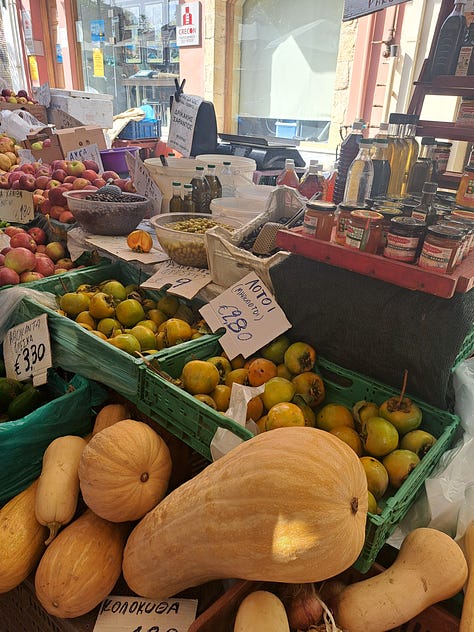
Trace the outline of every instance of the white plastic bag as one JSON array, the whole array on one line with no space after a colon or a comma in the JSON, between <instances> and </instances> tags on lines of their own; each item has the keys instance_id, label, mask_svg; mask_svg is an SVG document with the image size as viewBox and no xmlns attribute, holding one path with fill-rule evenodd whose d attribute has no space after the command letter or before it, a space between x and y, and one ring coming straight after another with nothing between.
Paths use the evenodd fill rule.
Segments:
<instances>
[{"instance_id":1,"label":"white plastic bag","mask_svg":"<svg viewBox=\"0 0 474 632\"><path fill-rule=\"evenodd\" d=\"M17 110L2 110L0 113L0 131L4 133L18 141L22 141L26 139L27 135L34 133L36 131L45 127L45 125L28 112L24 110L19 109Z\"/></svg>"},{"instance_id":2,"label":"white plastic bag","mask_svg":"<svg viewBox=\"0 0 474 632\"><path fill-rule=\"evenodd\" d=\"M57 303L56 298L52 293L35 290L26 287L18 286L14 286L1 291L2 310L0 310L0 342L3 341L9 329L17 324L15 311L19 303L25 298L30 298L43 305L53 310L57 309Z\"/></svg>"}]
</instances>

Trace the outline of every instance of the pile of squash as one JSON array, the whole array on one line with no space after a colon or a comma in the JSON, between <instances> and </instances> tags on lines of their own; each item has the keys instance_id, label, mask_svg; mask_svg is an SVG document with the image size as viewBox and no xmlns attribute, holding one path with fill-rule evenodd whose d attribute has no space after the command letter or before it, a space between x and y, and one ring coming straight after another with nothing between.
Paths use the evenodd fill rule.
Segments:
<instances>
[{"instance_id":1,"label":"pile of squash","mask_svg":"<svg viewBox=\"0 0 474 632\"><path fill-rule=\"evenodd\" d=\"M367 509L367 483L364 470L354 450L329 433L310 427L282 428L263 433L243 443L185 483L167 494L172 467L170 452L164 440L147 424L130 418L130 412L121 404L110 404L100 410L91 436L85 439L68 435L54 440L45 452L40 478L0 510L0 593L14 589L35 569L35 589L38 600L49 614L62 618L74 618L93 610L112 590L122 571L129 588L142 597L163 599L214 579L234 578L294 584L319 582L338 575L355 562L364 544ZM459 548L448 536L426 534L406 551L397 568L387 571L387 575L344 589L334 609L341 626L353 631L381 632L390 623L458 592L467 578L467 565ZM244 616L245 626L235 626L236 632L289 629L262 625L261 613ZM77 516L80 494L88 508Z\"/></svg>"}]
</instances>

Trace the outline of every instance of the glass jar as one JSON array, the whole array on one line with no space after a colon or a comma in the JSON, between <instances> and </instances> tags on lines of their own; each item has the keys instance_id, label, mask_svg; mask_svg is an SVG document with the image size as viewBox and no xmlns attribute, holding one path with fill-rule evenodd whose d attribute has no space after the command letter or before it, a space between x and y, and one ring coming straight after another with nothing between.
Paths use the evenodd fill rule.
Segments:
<instances>
[{"instance_id":1,"label":"glass jar","mask_svg":"<svg viewBox=\"0 0 474 632\"><path fill-rule=\"evenodd\" d=\"M470 230L465 251L466 256L471 252L474 246L474 212L462 209L455 208L452 210L451 217L454 219L460 221L467 226Z\"/></svg>"},{"instance_id":2,"label":"glass jar","mask_svg":"<svg viewBox=\"0 0 474 632\"><path fill-rule=\"evenodd\" d=\"M384 257L407 263L415 263L418 254L420 243L423 237L426 227L425 222L411 217L400 216L391 219L390 226L387 236L387 244L383 253Z\"/></svg>"},{"instance_id":3,"label":"glass jar","mask_svg":"<svg viewBox=\"0 0 474 632\"><path fill-rule=\"evenodd\" d=\"M335 217L336 205L328 202L322 202L315 201L306 204L306 209L303 222L302 234L324 241L331 241L332 232L335 222Z\"/></svg>"},{"instance_id":4,"label":"glass jar","mask_svg":"<svg viewBox=\"0 0 474 632\"><path fill-rule=\"evenodd\" d=\"M338 205L335 215L336 227L335 234L334 238L336 242L341 245L346 245L346 229L347 223L350 217L351 212L360 208L359 206L347 205L342 203Z\"/></svg>"},{"instance_id":5,"label":"glass jar","mask_svg":"<svg viewBox=\"0 0 474 632\"><path fill-rule=\"evenodd\" d=\"M438 224L428 227L420 257L418 261L418 265L423 268L442 273L451 274L455 267L458 256L458 252L462 242L463 236L462 232L455 228Z\"/></svg>"},{"instance_id":6,"label":"glass jar","mask_svg":"<svg viewBox=\"0 0 474 632\"><path fill-rule=\"evenodd\" d=\"M379 254L383 254L385 247L387 243L387 235L390 229L392 217L393 218L401 215L402 213L400 209L392 208L382 208L384 207L376 209L383 217L381 224L381 237L379 246L378 251Z\"/></svg>"},{"instance_id":7,"label":"glass jar","mask_svg":"<svg viewBox=\"0 0 474 632\"><path fill-rule=\"evenodd\" d=\"M449 227L454 228L462 232L463 236L462 241L458 250L457 259L455 263L455 266L459 264L467 255L468 251L468 246L469 234L470 230L463 222L452 217L452 214L444 218L438 225L448 226Z\"/></svg>"},{"instance_id":8,"label":"glass jar","mask_svg":"<svg viewBox=\"0 0 474 632\"><path fill-rule=\"evenodd\" d=\"M464 169L456 195L455 201L456 205L464 207L468 209L474 210L474 167L466 166Z\"/></svg>"},{"instance_id":9,"label":"glass jar","mask_svg":"<svg viewBox=\"0 0 474 632\"><path fill-rule=\"evenodd\" d=\"M350 248L357 249L368 253L375 254L379 246L381 234L381 224L383 220L383 215L377 212L368 210L359 209L351 212L346 228L346 246Z\"/></svg>"}]
</instances>

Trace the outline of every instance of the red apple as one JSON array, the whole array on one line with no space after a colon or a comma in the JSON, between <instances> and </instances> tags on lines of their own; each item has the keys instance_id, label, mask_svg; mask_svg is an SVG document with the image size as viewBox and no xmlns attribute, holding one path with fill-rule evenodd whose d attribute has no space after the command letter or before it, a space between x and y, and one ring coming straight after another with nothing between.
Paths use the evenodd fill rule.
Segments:
<instances>
[{"instance_id":1,"label":"red apple","mask_svg":"<svg viewBox=\"0 0 474 632\"><path fill-rule=\"evenodd\" d=\"M67 200L63 194L68 189L64 189L62 185L51 189L50 190L48 198L53 206L57 205L61 205L65 207L67 206Z\"/></svg>"},{"instance_id":2,"label":"red apple","mask_svg":"<svg viewBox=\"0 0 474 632\"><path fill-rule=\"evenodd\" d=\"M83 188L85 189L83 190L87 190L96 191L97 189L97 187L93 186L95 185L89 184Z\"/></svg>"},{"instance_id":3,"label":"red apple","mask_svg":"<svg viewBox=\"0 0 474 632\"><path fill-rule=\"evenodd\" d=\"M4 255L0 253L0 267L4 265L4 261L5 255Z\"/></svg>"},{"instance_id":4,"label":"red apple","mask_svg":"<svg viewBox=\"0 0 474 632\"><path fill-rule=\"evenodd\" d=\"M34 175L35 173L35 168L32 163L26 163L22 165L21 166L21 170L25 173Z\"/></svg>"},{"instance_id":5,"label":"red apple","mask_svg":"<svg viewBox=\"0 0 474 632\"><path fill-rule=\"evenodd\" d=\"M42 195L33 193L33 203L35 210L40 210L42 203L47 199Z\"/></svg>"},{"instance_id":6,"label":"red apple","mask_svg":"<svg viewBox=\"0 0 474 632\"><path fill-rule=\"evenodd\" d=\"M131 179L127 179L125 184L124 191L127 192L132 193L136 193L136 189L134 184L132 180Z\"/></svg>"},{"instance_id":7,"label":"red apple","mask_svg":"<svg viewBox=\"0 0 474 632\"><path fill-rule=\"evenodd\" d=\"M24 97L28 99L28 94L26 90L22 89L17 92L17 96L22 97Z\"/></svg>"},{"instance_id":8,"label":"red apple","mask_svg":"<svg viewBox=\"0 0 474 632\"><path fill-rule=\"evenodd\" d=\"M55 266L54 262L45 254L40 254L36 253L35 258L36 256L36 261L34 270L40 273L45 276L49 276L54 273Z\"/></svg>"},{"instance_id":9,"label":"red apple","mask_svg":"<svg viewBox=\"0 0 474 632\"><path fill-rule=\"evenodd\" d=\"M18 233L14 235L10 238L10 247L13 248L21 247L29 250L32 252L36 252L36 243L32 236L26 232L21 232L23 233Z\"/></svg>"},{"instance_id":10,"label":"red apple","mask_svg":"<svg viewBox=\"0 0 474 632\"><path fill-rule=\"evenodd\" d=\"M65 206L59 205L52 205L49 213L52 218L58 220L63 212L67 210Z\"/></svg>"},{"instance_id":11,"label":"red apple","mask_svg":"<svg viewBox=\"0 0 474 632\"><path fill-rule=\"evenodd\" d=\"M7 97L11 96L13 93L13 91L12 90L7 88L3 88L1 94L3 95L1 96Z\"/></svg>"},{"instance_id":12,"label":"red apple","mask_svg":"<svg viewBox=\"0 0 474 632\"><path fill-rule=\"evenodd\" d=\"M76 176L69 175L64 179L64 183L74 183L75 179L76 181Z\"/></svg>"},{"instance_id":13,"label":"red apple","mask_svg":"<svg viewBox=\"0 0 474 632\"><path fill-rule=\"evenodd\" d=\"M40 244L37 246L37 250L35 254L35 255L44 254L45 254L46 249L46 245L44 244Z\"/></svg>"},{"instance_id":14,"label":"red apple","mask_svg":"<svg viewBox=\"0 0 474 632\"><path fill-rule=\"evenodd\" d=\"M59 182L64 182L64 181L67 176L67 174L65 170L61 169L56 169L52 172L51 176L52 178L61 181Z\"/></svg>"},{"instance_id":15,"label":"red apple","mask_svg":"<svg viewBox=\"0 0 474 632\"><path fill-rule=\"evenodd\" d=\"M65 191L68 191L73 189L73 183L71 182L63 182L61 186Z\"/></svg>"},{"instance_id":16,"label":"red apple","mask_svg":"<svg viewBox=\"0 0 474 632\"><path fill-rule=\"evenodd\" d=\"M4 230L2 231L10 237L11 237L16 234L26 232L25 229L22 228L18 226L8 226L3 229Z\"/></svg>"},{"instance_id":17,"label":"red apple","mask_svg":"<svg viewBox=\"0 0 474 632\"><path fill-rule=\"evenodd\" d=\"M19 181L19 185L22 190L30 191L32 192L36 188L36 181L35 177L31 174L25 174L20 177Z\"/></svg>"},{"instance_id":18,"label":"red apple","mask_svg":"<svg viewBox=\"0 0 474 632\"><path fill-rule=\"evenodd\" d=\"M65 257L65 249L61 242L54 242L54 241L47 244L46 249L46 254L55 262L60 259Z\"/></svg>"},{"instance_id":19,"label":"red apple","mask_svg":"<svg viewBox=\"0 0 474 632\"><path fill-rule=\"evenodd\" d=\"M99 177L92 181L92 184L98 188L100 188L106 185L106 183L104 179Z\"/></svg>"},{"instance_id":20,"label":"red apple","mask_svg":"<svg viewBox=\"0 0 474 632\"><path fill-rule=\"evenodd\" d=\"M72 189L75 190L81 190L91 184L91 182L87 179L82 177L78 177L72 184Z\"/></svg>"},{"instance_id":21,"label":"red apple","mask_svg":"<svg viewBox=\"0 0 474 632\"><path fill-rule=\"evenodd\" d=\"M69 175L73 175L77 177L78 177L84 172L86 168L84 164L81 161L75 160L71 161L66 161L67 165L65 170L68 174Z\"/></svg>"},{"instance_id":22,"label":"red apple","mask_svg":"<svg viewBox=\"0 0 474 632\"><path fill-rule=\"evenodd\" d=\"M35 170L35 175L37 178L43 176L47 176L50 180L51 178L51 170L47 167L46 166Z\"/></svg>"},{"instance_id":23,"label":"red apple","mask_svg":"<svg viewBox=\"0 0 474 632\"><path fill-rule=\"evenodd\" d=\"M12 182L10 189L15 190L20 190L21 188L19 181L20 180L14 180L16 181Z\"/></svg>"},{"instance_id":24,"label":"red apple","mask_svg":"<svg viewBox=\"0 0 474 632\"><path fill-rule=\"evenodd\" d=\"M109 179L119 179L120 176L114 171L108 170L110 171L104 171L101 175L102 178L106 181Z\"/></svg>"},{"instance_id":25,"label":"red apple","mask_svg":"<svg viewBox=\"0 0 474 632\"><path fill-rule=\"evenodd\" d=\"M45 231L42 228L38 227L33 227L27 230L27 231L30 236L34 239L37 245L44 244L46 244L47 240L47 236Z\"/></svg>"},{"instance_id":26,"label":"red apple","mask_svg":"<svg viewBox=\"0 0 474 632\"><path fill-rule=\"evenodd\" d=\"M43 190L47 187L51 179L52 178L48 175L41 175L36 177L35 184L36 184L36 188L39 188Z\"/></svg>"},{"instance_id":27,"label":"red apple","mask_svg":"<svg viewBox=\"0 0 474 632\"><path fill-rule=\"evenodd\" d=\"M60 181L53 179L51 179L48 184L46 188L48 190L50 190L61 185L62 184Z\"/></svg>"},{"instance_id":28,"label":"red apple","mask_svg":"<svg viewBox=\"0 0 474 632\"><path fill-rule=\"evenodd\" d=\"M26 271L20 274L20 283L25 283L35 281L45 277L43 276L46 276L37 271Z\"/></svg>"},{"instance_id":29,"label":"red apple","mask_svg":"<svg viewBox=\"0 0 474 632\"><path fill-rule=\"evenodd\" d=\"M86 170L91 170L95 172L96 173L98 173L99 169L99 167L97 163L95 161L91 160L84 160L83 162L86 168Z\"/></svg>"},{"instance_id":30,"label":"red apple","mask_svg":"<svg viewBox=\"0 0 474 632\"><path fill-rule=\"evenodd\" d=\"M22 247L13 248L5 255L4 266L12 269L19 274L26 271L35 269L36 259L32 251Z\"/></svg>"},{"instance_id":31,"label":"red apple","mask_svg":"<svg viewBox=\"0 0 474 632\"><path fill-rule=\"evenodd\" d=\"M20 179L22 175L24 175L22 171L18 170L17 171L13 171L9 172L8 176L8 180L10 184L10 186L16 181Z\"/></svg>"},{"instance_id":32,"label":"red apple","mask_svg":"<svg viewBox=\"0 0 474 632\"><path fill-rule=\"evenodd\" d=\"M0 286L20 283L20 278L17 272L12 269L5 266L1 266L0 269Z\"/></svg>"},{"instance_id":33,"label":"red apple","mask_svg":"<svg viewBox=\"0 0 474 632\"><path fill-rule=\"evenodd\" d=\"M94 170L88 169L87 169L81 174L81 178L84 178L93 183L94 180L98 178L98 174Z\"/></svg>"},{"instance_id":34,"label":"red apple","mask_svg":"<svg viewBox=\"0 0 474 632\"><path fill-rule=\"evenodd\" d=\"M63 159L59 159L61 160L56 160L52 161L51 166L52 170L60 169L66 171L67 163L67 161Z\"/></svg>"},{"instance_id":35,"label":"red apple","mask_svg":"<svg viewBox=\"0 0 474 632\"><path fill-rule=\"evenodd\" d=\"M46 138L43 142L43 147L46 148L51 147L52 143L51 138Z\"/></svg>"},{"instance_id":36,"label":"red apple","mask_svg":"<svg viewBox=\"0 0 474 632\"><path fill-rule=\"evenodd\" d=\"M119 178L115 180L113 184L116 186L118 186L122 191L126 190L124 189L126 182L126 180L121 178Z\"/></svg>"},{"instance_id":37,"label":"red apple","mask_svg":"<svg viewBox=\"0 0 474 632\"><path fill-rule=\"evenodd\" d=\"M49 214L52 205L49 199L45 199L45 200L41 205L41 213L45 215Z\"/></svg>"},{"instance_id":38,"label":"red apple","mask_svg":"<svg viewBox=\"0 0 474 632\"><path fill-rule=\"evenodd\" d=\"M60 214L59 219L60 222L65 223L71 224L75 222L76 221L74 216L69 210L65 210Z\"/></svg>"},{"instance_id":39,"label":"red apple","mask_svg":"<svg viewBox=\"0 0 474 632\"><path fill-rule=\"evenodd\" d=\"M4 256L11 250L13 249L10 247L6 247L4 248L0 251L0 254Z\"/></svg>"}]
</instances>

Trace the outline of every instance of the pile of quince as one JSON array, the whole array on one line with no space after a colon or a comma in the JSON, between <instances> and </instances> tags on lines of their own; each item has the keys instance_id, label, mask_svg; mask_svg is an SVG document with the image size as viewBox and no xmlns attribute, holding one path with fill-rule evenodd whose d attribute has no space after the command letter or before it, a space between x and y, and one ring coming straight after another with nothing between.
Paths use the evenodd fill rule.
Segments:
<instances>
[{"instance_id":1,"label":"pile of quince","mask_svg":"<svg viewBox=\"0 0 474 632\"><path fill-rule=\"evenodd\" d=\"M0 132L0 174L4 174L10 171L20 163L20 159L18 155L18 150L22 148L17 144L15 140L6 134Z\"/></svg>"}]
</instances>

